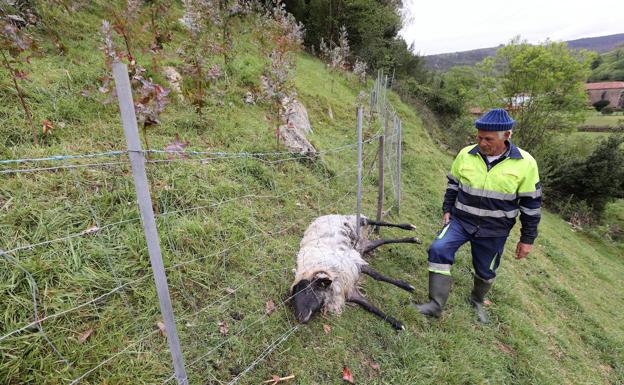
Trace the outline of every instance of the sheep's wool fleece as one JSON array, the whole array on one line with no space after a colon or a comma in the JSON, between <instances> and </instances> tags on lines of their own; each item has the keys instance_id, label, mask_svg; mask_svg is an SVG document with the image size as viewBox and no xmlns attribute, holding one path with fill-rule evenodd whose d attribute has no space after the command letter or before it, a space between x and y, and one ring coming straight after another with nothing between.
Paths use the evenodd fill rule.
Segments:
<instances>
[{"instance_id":1,"label":"sheep's wool fleece","mask_svg":"<svg viewBox=\"0 0 624 385\"><path fill-rule=\"evenodd\" d=\"M325 303L326 309L334 313L340 313L346 300L356 288L361 266L367 265L358 250L360 242L356 234L356 215L327 215L317 218L307 229L300 243L300 250L297 257L297 267L295 282L305 279L312 281L316 273L323 272L327 274L332 281L330 292L326 298ZM362 226L360 234L365 234L366 228ZM360 219L366 219L363 215Z\"/></svg>"}]
</instances>

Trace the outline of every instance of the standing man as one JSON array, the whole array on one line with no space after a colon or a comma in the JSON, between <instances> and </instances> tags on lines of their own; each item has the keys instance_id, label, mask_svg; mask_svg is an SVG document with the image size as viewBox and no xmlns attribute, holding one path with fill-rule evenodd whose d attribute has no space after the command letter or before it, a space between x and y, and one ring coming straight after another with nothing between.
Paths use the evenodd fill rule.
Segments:
<instances>
[{"instance_id":1,"label":"standing man","mask_svg":"<svg viewBox=\"0 0 624 385\"><path fill-rule=\"evenodd\" d=\"M520 213L521 236L515 250L515 259L521 259L527 256L537 235L537 229L541 216L541 186L536 162L530 154L509 142L515 121L502 109L493 109L476 121L478 143L462 149L455 159L448 177L448 184L443 203L443 227L437 235L428 251L429 271L429 303L415 305L421 313L428 316L439 317L446 302L451 288L451 267L455 259L455 254L459 247L469 241L471 245L472 261L474 268L474 285L469 300L476 310L480 322L487 323L488 318L484 308L484 299L493 284L507 237L516 221L516 216Z\"/></svg>"}]
</instances>

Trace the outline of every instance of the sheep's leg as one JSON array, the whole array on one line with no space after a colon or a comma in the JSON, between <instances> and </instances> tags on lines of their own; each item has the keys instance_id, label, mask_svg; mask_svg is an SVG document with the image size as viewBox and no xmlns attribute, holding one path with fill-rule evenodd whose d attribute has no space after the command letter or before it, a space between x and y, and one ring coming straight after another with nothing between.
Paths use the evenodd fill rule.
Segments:
<instances>
[{"instance_id":1,"label":"sheep's leg","mask_svg":"<svg viewBox=\"0 0 624 385\"><path fill-rule=\"evenodd\" d=\"M412 292L416 289L411 285L404 281L391 278L383 275L373 269L369 265L365 265L360 268L362 273L366 274L378 281L386 282L396 286L409 292Z\"/></svg>"},{"instance_id":2,"label":"sheep's leg","mask_svg":"<svg viewBox=\"0 0 624 385\"><path fill-rule=\"evenodd\" d=\"M368 225L372 225L380 227L383 226L400 228L406 230L416 230L415 226L411 224L396 224L388 222L382 221L376 221L371 219L367 219L366 221Z\"/></svg>"},{"instance_id":3,"label":"sheep's leg","mask_svg":"<svg viewBox=\"0 0 624 385\"><path fill-rule=\"evenodd\" d=\"M422 242L418 238L414 237L407 237L409 238L391 239L367 240L365 241L362 253L365 254L381 246L386 244L399 243L415 243L419 244Z\"/></svg>"},{"instance_id":4,"label":"sheep's leg","mask_svg":"<svg viewBox=\"0 0 624 385\"><path fill-rule=\"evenodd\" d=\"M394 329L399 330L406 330L402 323L394 318L387 315L373 305L369 303L367 299L358 292L357 291L349 297L347 301L357 304L369 312L375 315L385 321L391 324Z\"/></svg>"}]
</instances>

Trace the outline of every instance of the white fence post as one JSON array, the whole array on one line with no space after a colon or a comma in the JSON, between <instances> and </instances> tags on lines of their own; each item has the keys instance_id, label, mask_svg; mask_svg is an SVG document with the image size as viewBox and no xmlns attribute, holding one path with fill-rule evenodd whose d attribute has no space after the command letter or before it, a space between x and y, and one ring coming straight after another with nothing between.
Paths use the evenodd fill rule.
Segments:
<instances>
[{"instance_id":1,"label":"white fence post","mask_svg":"<svg viewBox=\"0 0 624 385\"><path fill-rule=\"evenodd\" d=\"M384 142L385 138L383 133L379 138L378 159L378 191L377 208L376 219L378 222L382 220L384 197ZM379 226L376 226L375 231L376 234L379 234L380 228Z\"/></svg>"},{"instance_id":2,"label":"white fence post","mask_svg":"<svg viewBox=\"0 0 624 385\"><path fill-rule=\"evenodd\" d=\"M400 213L401 191L401 172L402 150L402 121L397 118L397 133L396 131L397 139L397 182L396 189L397 211L397 215L401 214Z\"/></svg>"},{"instance_id":3,"label":"white fence post","mask_svg":"<svg viewBox=\"0 0 624 385\"><path fill-rule=\"evenodd\" d=\"M358 144L357 167L357 201L356 224L356 233L359 239L360 233L360 221L362 201L362 107L357 107L357 140Z\"/></svg>"},{"instance_id":4,"label":"white fence post","mask_svg":"<svg viewBox=\"0 0 624 385\"><path fill-rule=\"evenodd\" d=\"M165 325L167 338L172 357L176 379L179 385L189 385L176 328L175 322L160 246L152 205L145 168L145 158L141 148L127 67L125 64L117 62L112 65L123 126L126 138L134 181L146 240L161 310Z\"/></svg>"}]
</instances>

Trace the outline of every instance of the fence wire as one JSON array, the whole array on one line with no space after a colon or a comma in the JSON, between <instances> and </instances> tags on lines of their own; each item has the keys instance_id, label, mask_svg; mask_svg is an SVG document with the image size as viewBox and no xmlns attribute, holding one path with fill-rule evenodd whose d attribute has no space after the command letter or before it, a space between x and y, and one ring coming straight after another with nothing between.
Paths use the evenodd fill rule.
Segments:
<instances>
[{"instance_id":1,"label":"fence wire","mask_svg":"<svg viewBox=\"0 0 624 385\"><path fill-rule=\"evenodd\" d=\"M71 312L85 307L100 302L107 297L129 286L143 281L150 276L147 273L146 275L122 284L99 296L79 305L45 317L35 319L35 321L23 326L0 337L0 341L20 332L28 329L32 327L40 327L42 322L63 316ZM162 213L159 216L163 217L174 214L178 214L190 211L196 211L209 208L214 208L229 202L247 198L260 199L277 199L293 193L312 189L319 185L325 184L331 180L339 178L350 172L350 169L341 173L319 181L312 186L306 186L289 190L280 194L274 195L259 195L251 194L239 197L232 198L209 205L199 206L191 208L171 211ZM66 240L107 229L120 224L138 221L139 218L132 218L102 226L98 224L95 229L91 229L67 236L32 244L22 246L9 250L3 254L6 255L20 251L34 248ZM207 256L200 257L172 265L169 269L176 268L207 258ZM261 234L256 235L248 238L243 242L248 242ZM214 254L218 254L228 250L224 249ZM285 228L287 230L295 225Z\"/></svg>"},{"instance_id":2,"label":"fence wire","mask_svg":"<svg viewBox=\"0 0 624 385\"><path fill-rule=\"evenodd\" d=\"M55 244L90 235L96 235L128 223L136 223L141 219L137 216L105 224L102 218L91 204L87 193L76 172L80 169L91 169L114 166L129 166L127 160L110 162L70 163L76 160L126 156L129 151L111 151L97 153L0 160L0 165L14 165L47 163L61 161L61 165L0 170L0 174L14 174L71 170L80 199L87 205L89 216L96 225L82 231L38 242L14 246L0 253L6 261L24 273L31 289L33 320L0 336L0 342L33 328L39 332L50 349L73 375L70 384L78 384L115 360L127 354L162 331L137 321L136 337L124 344L122 348L78 374L79 367L76 361L66 357L48 336L43 326L44 322L66 316L73 312L92 306L95 313L102 307L108 297L120 292L126 310L138 320L142 310L135 307L125 290L145 282L151 275L149 270L139 277L130 279L117 269L110 253L105 253L106 263L116 286L97 296L91 295L91 299L55 313L40 315L40 303L36 280L32 273L14 256L21 252ZM306 185L275 194L254 193L244 184L245 194L219 200L209 204L177 209L167 210L156 215L161 226L166 225L174 216L214 209L233 203L242 202L253 205L262 200L279 200L295 194L315 193L317 198L316 213L320 215L333 211L356 192L350 191L334 200L321 205L322 191L319 187L328 186L330 182L341 180L353 176L347 183L354 186L355 167L346 167L341 172ZM304 159L312 160L330 154L339 154L356 147L358 143L350 143L313 154L294 154L287 152L257 152L173 151L151 149L142 151L146 156L150 154L154 157L146 160L149 165L176 164L184 165L190 162L209 163L213 161L234 161L242 159L253 159L269 166ZM391 178L391 189L396 193L397 160L398 152L397 114L387 100L387 77L380 73L371 92L371 114L378 113L377 120L382 123L382 131L372 135L363 144L372 144L383 134L386 140L385 163ZM272 240L310 222L311 213L278 229L266 229L252 215L249 219L254 231L242 240L218 249L208 254L171 263L165 268L169 273L177 272L181 289L174 287L175 293L181 293L188 303L193 303L192 297L185 293L184 279L190 265L222 255L260 240ZM240 271L249 277L243 282L204 305L193 304L191 312L181 311L176 320L178 324L196 319L205 312L217 311L240 291L265 276L275 273L283 280L283 273L293 266L264 269L258 272ZM287 329L275 338L227 384L236 384L299 329L287 315L285 325ZM254 326L263 324L272 316L265 312L223 339L216 345L194 357L187 365L189 369L193 368L234 338L244 335ZM366 157L364 180L368 179L375 169L377 149L373 148ZM283 251L296 252L297 245L289 245L287 241L285 245L279 244L271 245ZM293 297L292 295L276 304L273 311L282 310ZM189 355L202 348L191 344L193 349L185 349L185 354ZM82 349L82 354L96 353L96 347ZM164 231L173 251L174 242L169 238L172 231ZM197 333L197 328L188 328L185 333ZM256 315L265 309L258 309L245 317ZM173 375L164 380L163 385L174 379ZM203 344L203 340L196 339L197 344ZM257 251L266 248L265 242ZM221 382L209 371L216 382ZM103 320L98 313L97 320ZM386 125L387 121L395 123Z\"/></svg>"},{"instance_id":3,"label":"fence wire","mask_svg":"<svg viewBox=\"0 0 624 385\"><path fill-rule=\"evenodd\" d=\"M312 189L325 184L332 180L337 179L353 171L348 169L338 174L324 179L315 183L311 186L306 186L292 189L277 195L265 195L249 194L228 199L223 200L209 205L205 205L182 209L169 211L158 214L157 217L165 217L171 215L219 207L225 204L244 199L279 199L283 197L294 193ZM37 325L44 321L62 316L66 314L102 300L128 286L133 285L144 280L151 275L148 273L141 277L125 283L116 287L94 299L69 309L42 318L37 321L32 322L4 335L0 336L1 341L13 335ZM28 250L58 242L66 241L75 238L97 233L105 229L109 229L122 224L140 221L139 217L128 219L89 229L62 237L57 238L37 243L20 246L3 252L3 254L14 254L24 250ZM172 267L180 267L184 265L199 261L208 257L207 256L196 258L192 260L173 265ZM244 241L254 240L253 236Z\"/></svg>"}]
</instances>

